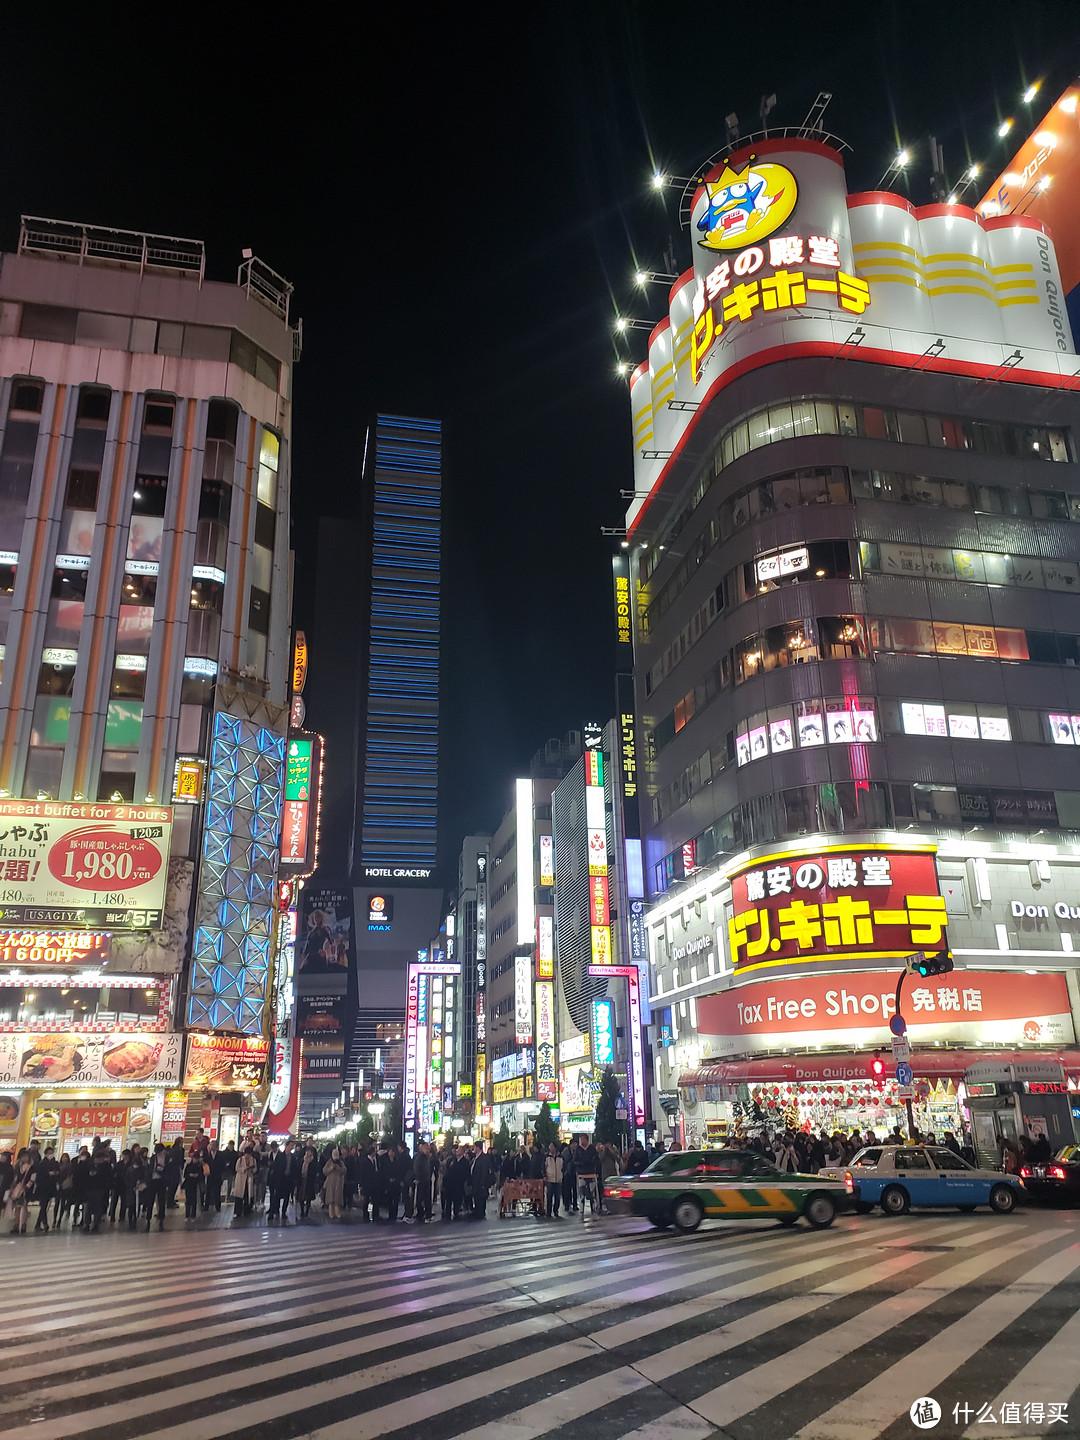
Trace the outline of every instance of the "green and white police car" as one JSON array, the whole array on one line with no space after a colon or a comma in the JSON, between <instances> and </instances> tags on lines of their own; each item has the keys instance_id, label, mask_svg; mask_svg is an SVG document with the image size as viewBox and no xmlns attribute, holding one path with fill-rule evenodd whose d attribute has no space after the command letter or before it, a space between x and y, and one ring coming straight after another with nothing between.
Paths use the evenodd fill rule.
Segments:
<instances>
[{"instance_id":1,"label":"green and white police car","mask_svg":"<svg viewBox=\"0 0 1080 1440\"><path fill-rule=\"evenodd\" d=\"M657 1157L640 1175L611 1176L605 1185L605 1203L616 1213L620 1211L644 1217L659 1228L673 1227L683 1233L695 1232L705 1218L748 1220L770 1218L791 1226L802 1216L815 1230L829 1227L837 1214L852 1207L852 1185L849 1180L780 1172L769 1160L753 1151L733 1149L674 1151Z\"/></svg>"}]
</instances>

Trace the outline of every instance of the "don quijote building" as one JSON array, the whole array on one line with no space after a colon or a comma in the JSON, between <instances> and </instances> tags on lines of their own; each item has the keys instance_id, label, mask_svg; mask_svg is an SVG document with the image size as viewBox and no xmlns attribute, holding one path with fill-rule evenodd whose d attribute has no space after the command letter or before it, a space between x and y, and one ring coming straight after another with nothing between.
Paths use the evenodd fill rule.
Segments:
<instances>
[{"instance_id":1,"label":"don quijote building","mask_svg":"<svg viewBox=\"0 0 1080 1440\"><path fill-rule=\"evenodd\" d=\"M848 193L842 144L806 133L743 144L686 193L691 266L678 280L631 383L636 496L627 515L651 980L653 1079L658 1107L683 1143L704 1143L745 1121L887 1130L903 1115L887 1028L906 955L952 949L953 973L904 983L917 1123L926 1130L971 1128L982 1155L1020 1128L1071 1141L1080 1111L1077 1035L1080 866L1080 383L1052 233L1025 214L983 218L959 203L917 207L896 193Z\"/></svg>"},{"instance_id":2,"label":"don quijote building","mask_svg":"<svg viewBox=\"0 0 1080 1440\"><path fill-rule=\"evenodd\" d=\"M289 320L290 286L247 251L234 284L208 280L202 242L24 217L17 248L0 265L0 1145L39 1140L70 1152L100 1134L118 1145L174 1138L203 1124L227 1140L265 1079L272 922L280 843L290 661L289 452L292 371L300 336Z\"/></svg>"}]
</instances>

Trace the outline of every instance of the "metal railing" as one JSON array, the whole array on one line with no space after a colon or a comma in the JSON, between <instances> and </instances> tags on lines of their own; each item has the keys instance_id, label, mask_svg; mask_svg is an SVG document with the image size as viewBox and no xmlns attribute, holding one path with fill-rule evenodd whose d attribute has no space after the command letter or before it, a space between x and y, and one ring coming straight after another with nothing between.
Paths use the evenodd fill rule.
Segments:
<instances>
[{"instance_id":1,"label":"metal railing","mask_svg":"<svg viewBox=\"0 0 1080 1440\"><path fill-rule=\"evenodd\" d=\"M156 235L23 215L21 219L18 252L22 254L43 254L71 258L81 265L89 260L120 265L144 272L148 269L166 270L196 276L201 285L205 274L205 247L202 241L178 237Z\"/></svg>"}]
</instances>

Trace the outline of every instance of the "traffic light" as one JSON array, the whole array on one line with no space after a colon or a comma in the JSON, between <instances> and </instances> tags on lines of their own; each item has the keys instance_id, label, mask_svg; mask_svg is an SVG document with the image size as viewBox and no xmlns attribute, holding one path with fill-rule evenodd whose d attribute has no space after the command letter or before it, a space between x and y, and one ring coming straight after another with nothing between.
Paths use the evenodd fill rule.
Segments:
<instances>
[{"instance_id":1,"label":"traffic light","mask_svg":"<svg viewBox=\"0 0 1080 1440\"><path fill-rule=\"evenodd\" d=\"M954 970L954 964L950 951L944 950L939 952L927 953L918 952L906 959L906 968L909 973L925 978L947 974Z\"/></svg>"},{"instance_id":2,"label":"traffic light","mask_svg":"<svg viewBox=\"0 0 1080 1440\"><path fill-rule=\"evenodd\" d=\"M873 1078L877 1081L883 1080L885 1069L885 1064L878 1052L875 1052L871 1065Z\"/></svg>"}]
</instances>

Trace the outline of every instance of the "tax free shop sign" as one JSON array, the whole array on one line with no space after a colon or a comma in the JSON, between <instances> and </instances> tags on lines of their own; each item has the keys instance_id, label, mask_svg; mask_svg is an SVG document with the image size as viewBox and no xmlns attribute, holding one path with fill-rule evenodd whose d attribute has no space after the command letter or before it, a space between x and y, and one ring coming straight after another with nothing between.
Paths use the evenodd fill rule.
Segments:
<instances>
[{"instance_id":1,"label":"tax free shop sign","mask_svg":"<svg viewBox=\"0 0 1080 1440\"><path fill-rule=\"evenodd\" d=\"M711 1057L756 1053L786 1048L876 1046L888 1040L888 1022L895 1010L895 991L889 974L879 971L761 980L697 1000L698 1031ZM1060 974L1017 975L1006 972L955 971L948 975L910 983L904 992L903 1007L911 1043L1015 1044L1021 1043L1072 1044L1074 1034L1065 977Z\"/></svg>"}]
</instances>

